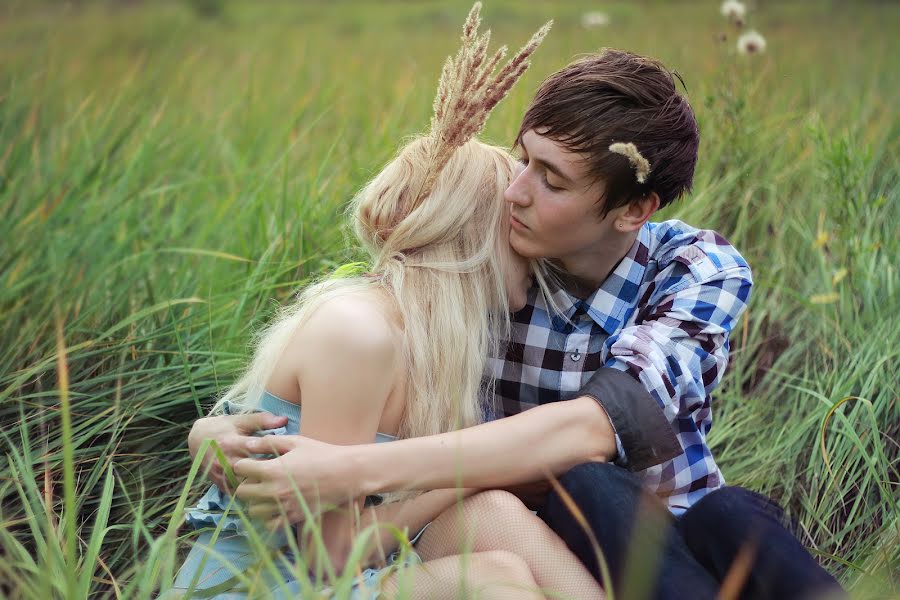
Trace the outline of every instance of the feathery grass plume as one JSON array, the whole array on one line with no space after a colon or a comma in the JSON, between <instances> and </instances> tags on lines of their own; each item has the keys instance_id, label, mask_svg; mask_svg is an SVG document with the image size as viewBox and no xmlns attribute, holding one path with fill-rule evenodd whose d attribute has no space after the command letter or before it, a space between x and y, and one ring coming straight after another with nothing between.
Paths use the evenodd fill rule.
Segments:
<instances>
[{"instance_id":1,"label":"feathery grass plume","mask_svg":"<svg viewBox=\"0 0 900 600\"><path fill-rule=\"evenodd\" d=\"M416 199L417 203L431 191L443 167L447 164L455 149L463 145L482 130L491 111L506 95L530 65L529 58L541 43L552 25L552 21L548 22L537 31L523 48L517 53L495 74L496 68L506 56L507 48L502 46L488 58L490 30L479 36L481 2L475 2L465 22L461 38L462 44L455 58L449 56L443 67L434 102L430 136L431 152L430 169L423 182Z\"/></svg>"},{"instance_id":2,"label":"feathery grass plume","mask_svg":"<svg viewBox=\"0 0 900 600\"><path fill-rule=\"evenodd\" d=\"M650 172L651 166L649 162L644 158L633 143L622 143L614 143L609 146L609 151L615 153L625 156L629 161L636 171L636 175L638 183L644 183Z\"/></svg>"},{"instance_id":3,"label":"feathery grass plume","mask_svg":"<svg viewBox=\"0 0 900 600\"><path fill-rule=\"evenodd\" d=\"M766 40L761 34L756 31L748 31L740 36L737 42L737 46L738 52L745 55L749 55L763 53L766 48Z\"/></svg>"}]
</instances>

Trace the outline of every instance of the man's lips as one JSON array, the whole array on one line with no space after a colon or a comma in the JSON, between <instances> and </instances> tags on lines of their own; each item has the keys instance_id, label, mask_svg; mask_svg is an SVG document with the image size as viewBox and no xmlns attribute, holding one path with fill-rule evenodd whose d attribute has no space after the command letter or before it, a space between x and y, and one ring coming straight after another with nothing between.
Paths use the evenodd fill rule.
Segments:
<instances>
[{"instance_id":1,"label":"man's lips","mask_svg":"<svg viewBox=\"0 0 900 600\"><path fill-rule=\"evenodd\" d=\"M529 228L525 225L514 216L510 215L510 222L511 226L515 229L527 229Z\"/></svg>"}]
</instances>

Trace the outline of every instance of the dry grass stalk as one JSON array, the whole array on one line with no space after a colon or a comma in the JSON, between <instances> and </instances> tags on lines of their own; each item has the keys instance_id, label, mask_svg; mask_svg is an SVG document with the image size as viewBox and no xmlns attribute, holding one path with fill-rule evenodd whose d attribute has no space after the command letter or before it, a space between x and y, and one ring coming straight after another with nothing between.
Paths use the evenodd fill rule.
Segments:
<instances>
[{"instance_id":1,"label":"dry grass stalk","mask_svg":"<svg viewBox=\"0 0 900 600\"><path fill-rule=\"evenodd\" d=\"M482 130L491 111L506 95L530 65L529 58L541 43L552 25L552 21L548 22L535 33L524 47L495 74L495 70L506 55L506 46L502 47L488 58L490 30L479 36L481 2L475 2L466 20L461 38L462 44L455 58L449 57L444 65L433 105L434 110L431 122L431 156L430 167L417 196L417 202L430 193L441 171L455 151Z\"/></svg>"}]
</instances>

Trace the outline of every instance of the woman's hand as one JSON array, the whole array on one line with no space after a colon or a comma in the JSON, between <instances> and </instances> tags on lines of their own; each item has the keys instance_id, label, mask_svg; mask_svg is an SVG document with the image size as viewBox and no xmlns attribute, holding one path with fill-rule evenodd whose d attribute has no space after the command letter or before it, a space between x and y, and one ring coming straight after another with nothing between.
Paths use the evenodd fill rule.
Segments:
<instances>
[{"instance_id":1,"label":"woman's hand","mask_svg":"<svg viewBox=\"0 0 900 600\"><path fill-rule=\"evenodd\" d=\"M214 440L223 453L230 467L234 467L235 462L253 453L247 447L249 441L260 439L252 436L256 431L281 427L287 423L287 418L262 412L249 414L213 416L198 419L193 425L188 437L188 445L191 458L194 459L204 441L209 439ZM211 446L202 458L201 468L207 471L209 479L224 491L231 493L223 467L217 459Z\"/></svg>"},{"instance_id":2,"label":"woman's hand","mask_svg":"<svg viewBox=\"0 0 900 600\"><path fill-rule=\"evenodd\" d=\"M252 517L265 521L272 528L305 520L307 514L303 507L304 501L311 514L319 514L321 505L345 504L364 494L354 468L353 452L354 446L343 446L330 444L302 436L267 436L248 440L245 447L250 453L259 454L273 453L280 456L270 459L241 459L234 464L234 470L239 479L244 479L235 492L235 496L249 505L248 513Z\"/></svg>"}]
</instances>

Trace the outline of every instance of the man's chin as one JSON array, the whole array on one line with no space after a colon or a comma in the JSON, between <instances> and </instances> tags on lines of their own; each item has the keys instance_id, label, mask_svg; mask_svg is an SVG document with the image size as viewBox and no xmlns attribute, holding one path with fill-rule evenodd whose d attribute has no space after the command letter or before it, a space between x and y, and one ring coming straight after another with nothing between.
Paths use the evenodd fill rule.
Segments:
<instances>
[{"instance_id":1,"label":"man's chin","mask_svg":"<svg viewBox=\"0 0 900 600\"><path fill-rule=\"evenodd\" d=\"M529 243L529 241L521 238L515 231L511 231L509 239L509 243L512 249L519 255L527 259L533 259L542 258L545 256L533 243Z\"/></svg>"}]
</instances>

